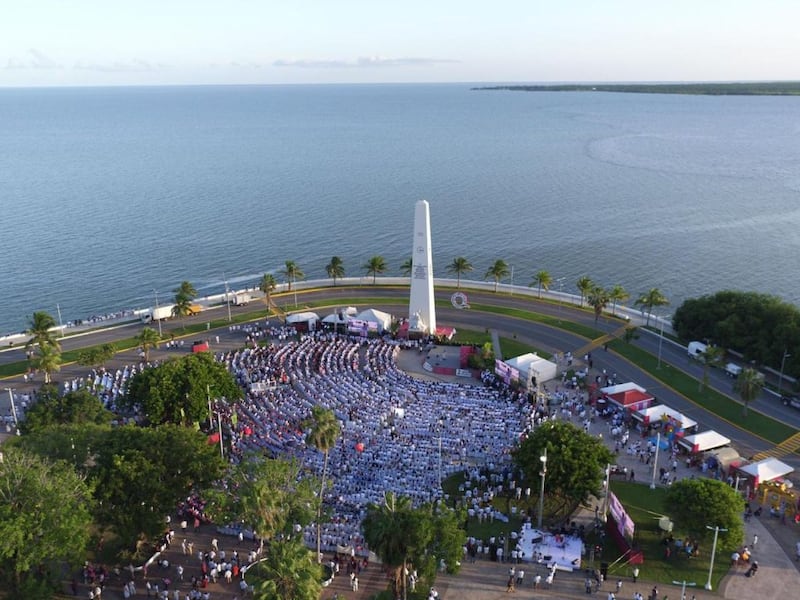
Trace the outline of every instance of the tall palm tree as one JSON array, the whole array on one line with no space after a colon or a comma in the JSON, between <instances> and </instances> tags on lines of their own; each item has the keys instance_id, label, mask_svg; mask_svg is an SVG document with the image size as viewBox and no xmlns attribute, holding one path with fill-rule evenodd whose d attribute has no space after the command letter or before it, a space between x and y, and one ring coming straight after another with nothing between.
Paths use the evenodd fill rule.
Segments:
<instances>
[{"instance_id":1,"label":"tall palm tree","mask_svg":"<svg viewBox=\"0 0 800 600\"><path fill-rule=\"evenodd\" d=\"M400 268L401 276L406 277L410 277L413 267L413 258L410 257L402 263L401 262Z\"/></svg>"},{"instance_id":2,"label":"tall palm tree","mask_svg":"<svg viewBox=\"0 0 800 600\"><path fill-rule=\"evenodd\" d=\"M368 260L362 267L368 276L373 275L373 284L375 284L377 274L383 274L387 269L385 258L379 255L375 255Z\"/></svg>"},{"instance_id":3,"label":"tall palm tree","mask_svg":"<svg viewBox=\"0 0 800 600\"><path fill-rule=\"evenodd\" d=\"M56 338L56 334L54 330L56 327L56 323L53 317L49 313L42 311L38 311L33 313L29 320L29 326L25 333L30 337L26 347L31 348L38 345L45 344L49 344L54 346L60 350L60 346Z\"/></svg>"},{"instance_id":4,"label":"tall palm tree","mask_svg":"<svg viewBox=\"0 0 800 600\"><path fill-rule=\"evenodd\" d=\"M141 349L144 355L145 362L149 362L149 352L156 347L160 341L160 338L157 331L150 327L143 327L140 333L135 338L137 344Z\"/></svg>"},{"instance_id":5,"label":"tall palm tree","mask_svg":"<svg viewBox=\"0 0 800 600\"><path fill-rule=\"evenodd\" d=\"M251 572L248 568L249 580L254 581L255 597L265 600L319 600L322 589L322 571L320 565L314 561L310 551L303 545L301 536L288 539L273 540L263 559L254 564Z\"/></svg>"},{"instance_id":6,"label":"tall palm tree","mask_svg":"<svg viewBox=\"0 0 800 600\"><path fill-rule=\"evenodd\" d=\"M708 345L706 351L702 354L703 370L703 379L700 387L708 391L709 387L709 383L710 367L721 367L725 356L725 349L719 346L712 346Z\"/></svg>"},{"instance_id":7,"label":"tall palm tree","mask_svg":"<svg viewBox=\"0 0 800 600\"><path fill-rule=\"evenodd\" d=\"M495 286L494 291L497 292L500 280L510 275L509 265L503 259L497 259L487 271L484 277L484 279L494 278Z\"/></svg>"},{"instance_id":8,"label":"tall palm tree","mask_svg":"<svg viewBox=\"0 0 800 600\"><path fill-rule=\"evenodd\" d=\"M545 270L541 270L536 273L532 282L528 287L538 286L538 298L541 299L541 293L544 288L545 291L549 290L551 284L553 280L551 274Z\"/></svg>"},{"instance_id":9,"label":"tall palm tree","mask_svg":"<svg viewBox=\"0 0 800 600\"><path fill-rule=\"evenodd\" d=\"M183 281L174 291L176 298L180 296L188 298L190 301L195 299L197 297L198 293L194 286L188 281Z\"/></svg>"},{"instance_id":10,"label":"tall palm tree","mask_svg":"<svg viewBox=\"0 0 800 600\"><path fill-rule=\"evenodd\" d=\"M612 311L615 317L616 315L617 302L618 303L626 302L625 301L630 298L630 295L621 284L616 284L610 289L609 294L610 299L613 303L613 307Z\"/></svg>"},{"instance_id":11,"label":"tall palm tree","mask_svg":"<svg viewBox=\"0 0 800 600\"><path fill-rule=\"evenodd\" d=\"M588 294L587 301L588 304L593 307L596 324L600 316L610 300L609 292L601 286L597 285L594 285Z\"/></svg>"},{"instance_id":12,"label":"tall palm tree","mask_svg":"<svg viewBox=\"0 0 800 600\"><path fill-rule=\"evenodd\" d=\"M329 456L329 452L335 445L341 434L341 426L333 411L325 409L317 404L312 409L312 416L304 422L303 427L309 429L306 439L307 444L314 447L323 453L323 467L319 493L317 499L317 517L316 521L317 545L317 556L321 558L321 531L322 511Z\"/></svg>"},{"instance_id":13,"label":"tall palm tree","mask_svg":"<svg viewBox=\"0 0 800 600\"><path fill-rule=\"evenodd\" d=\"M52 381L52 374L60 370L62 361L60 349L55 345L48 343L41 343L38 347L38 353L32 361L32 365L35 369L44 373L44 383L49 385Z\"/></svg>"},{"instance_id":14,"label":"tall palm tree","mask_svg":"<svg viewBox=\"0 0 800 600\"><path fill-rule=\"evenodd\" d=\"M658 288L651 288L649 291L642 294L637 299L634 304L638 306L641 306L643 311L647 308L647 313L646 326L649 325L649 321L654 307L665 306L669 304L669 301Z\"/></svg>"},{"instance_id":15,"label":"tall palm tree","mask_svg":"<svg viewBox=\"0 0 800 600\"><path fill-rule=\"evenodd\" d=\"M447 272L457 274L457 289L460 289L460 275L473 271L473 265L464 257L456 257L446 268Z\"/></svg>"},{"instance_id":16,"label":"tall palm tree","mask_svg":"<svg viewBox=\"0 0 800 600\"><path fill-rule=\"evenodd\" d=\"M576 281L576 286L580 294L580 307L582 307L584 300L589 294L592 289L595 285L593 281L587 276L582 276Z\"/></svg>"},{"instance_id":17,"label":"tall palm tree","mask_svg":"<svg viewBox=\"0 0 800 600\"><path fill-rule=\"evenodd\" d=\"M294 261L286 260L284 268L279 272L283 275L287 282L287 291L291 291L293 283L304 278L305 275L298 265Z\"/></svg>"},{"instance_id":18,"label":"tall palm tree","mask_svg":"<svg viewBox=\"0 0 800 600\"><path fill-rule=\"evenodd\" d=\"M747 417L749 403L757 397L763 385L763 377L759 372L751 368L746 368L741 371L734 384L734 389L739 395L743 403L743 416Z\"/></svg>"},{"instance_id":19,"label":"tall palm tree","mask_svg":"<svg viewBox=\"0 0 800 600\"><path fill-rule=\"evenodd\" d=\"M342 259L337 256L333 256L330 261L325 268L328 276L333 279L334 286L336 286L336 282L337 278L343 278L345 275L345 271Z\"/></svg>"},{"instance_id":20,"label":"tall palm tree","mask_svg":"<svg viewBox=\"0 0 800 600\"><path fill-rule=\"evenodd\" d=\"M174 304L172 311L172 315L182 319L185 316L193 314L193 301L197 295L197 291L191 283L187 281L183 281L173 292L175 293L174 300ZM185 322L182 327L185 329Z\"/></svg>"},{"instance_id":21,"label":"tall palm tree","mask_svg":"<svg viewBox=\"0 0 800 600\"><path fill-rule=\"evenodd\" d=\"M272 274L266 273L265 272L259 282L259 290L264 293L264 300L267 311L269 309L271 298L271 294L277 286L277 282Z\"/></svg>"}]
</instances>

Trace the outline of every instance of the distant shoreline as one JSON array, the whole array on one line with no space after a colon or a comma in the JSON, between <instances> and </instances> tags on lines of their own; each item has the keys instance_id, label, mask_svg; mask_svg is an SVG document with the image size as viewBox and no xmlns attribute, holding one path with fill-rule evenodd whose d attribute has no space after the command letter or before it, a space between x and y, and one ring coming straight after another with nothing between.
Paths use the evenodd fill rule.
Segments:
<instances>
[{"instance_id":1,"label":"distant shoreline","mask_svg":"<svg viewBox=\"0 0 800 600\"><path fill-rule=\"evenodd\" d=\"M724 95L731 95L794 96L800 95L800 81L786 82L740 83L690 83L668 84L564 84L542 85L510 85L475 87L470 89L474 91L500 90L505 91L544 92L606 92L652 94L711 95L717 96Z\"/></svg>"}]
</instances>

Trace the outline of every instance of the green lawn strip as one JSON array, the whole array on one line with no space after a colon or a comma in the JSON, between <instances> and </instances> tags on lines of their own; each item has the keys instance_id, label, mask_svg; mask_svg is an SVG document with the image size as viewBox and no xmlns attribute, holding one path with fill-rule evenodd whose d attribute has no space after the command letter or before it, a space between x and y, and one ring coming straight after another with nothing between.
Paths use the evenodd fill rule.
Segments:
<instances>
[{"instance_id":1,"label":"green lawn strip","mask_svg":"<svg viewBox=\"0 0 800 600\"><path fill-rule=\"evenodd\" d=\"M609 345L613 350L670 387L699 405L704 409L771 442L777 444L797 433L796 429L761 413L750 410L747 417L742 417L742 405L730 398L712 389L699 390L699 381L662 361L661 369L657 369L657 358L642 349L619 340L615 340Z\"/></svg>"},{"instance_id":2,"label":"green lawn strip","mask_svg":"<svg viewBox=\"0 0 800 600\"><path fill-rule=\"evenodd\" d=\"M491 335L487 332L468 329L457 328L456 333L453 338L453 343L464 345L473 345L481 347L486 343L491 341Z\"/></svg>"},{"instance_id":3,"label":"green lawn strip","mask_svg":"<svg viewBox=\"0 0 800 600\"><path fill-rule=\"evenodd\" d=\"M499 314L524 320L539 323L564 330L586 338L590 340L595 339L604 335L602 332L590 327L577 323L556 318L551 316L524 310L512 308L478 304L470 304L471 308L477 311L495 314Z\"/></svg>"},{"instance_id":4,"label":"green lawn strip","mask_svg":"<svg viewBox=\"0 0 800 600\"><path fill-rule=\"evenodd\" d=\"M665 558L665 547L662 542L665 536L658 526L658 518L663 515L670 516L666 500L666 488L658 487L652 491L648 485L616 481L611 481L611 490L616 495L635 524L634 542L644 552L644 564L640 566L640 579L661 584L671 584L675 581L695 582L698 588L702 587L707 580L711 548L711 543L701 543L699 557L688 558L684 552L675 551L669 559ZM607 541L603 549L602 561L609 563L609 581L624 580L629 587L632 567L625 564L625 559L615 562L621 554L614 543L606 537ZM712 583L713 589L718 589L720 581L726 572L726 557L717 552ZM679 523L675 523L673 533L675 540L683 539L687 532L681 530ZM665 595L673 595L662 588L661 593Z\"/></svg>"},{"instance_id":5,"label":"green lawn strip","mask_svg":"<svg viewBox=\"0 0 800 600\"><path fill-rule=\"evenodd\" d=\"M500 344L502 351L503 358L508 358L520 356L529 353L534 353L543 358L550 359L552 355L549 353L528 344L521 342L518 340L505 337L500 337Z\"/></svg>"}]
</instances>

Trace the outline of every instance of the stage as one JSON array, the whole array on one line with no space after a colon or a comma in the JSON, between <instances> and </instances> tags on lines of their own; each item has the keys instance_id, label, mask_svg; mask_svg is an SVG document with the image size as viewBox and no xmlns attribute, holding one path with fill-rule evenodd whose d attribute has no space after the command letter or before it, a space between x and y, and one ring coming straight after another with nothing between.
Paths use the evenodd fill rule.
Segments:
<instances>
[{"instance_id":1,"label":"stage","mask_svg":"<svg viewBox=\"0 0 800 600\"><path fill-rule=\"evenodd\" d=\"M524 562L538 563L547 566L551 566L555 563L557 570L570 571L580 568L581 557L583 552L583 543L580 538L567 535L555 535L532 528L527 522L523 527L517 540L517 550L524 552L523 558Z\"/></svg>"}]
</instances>

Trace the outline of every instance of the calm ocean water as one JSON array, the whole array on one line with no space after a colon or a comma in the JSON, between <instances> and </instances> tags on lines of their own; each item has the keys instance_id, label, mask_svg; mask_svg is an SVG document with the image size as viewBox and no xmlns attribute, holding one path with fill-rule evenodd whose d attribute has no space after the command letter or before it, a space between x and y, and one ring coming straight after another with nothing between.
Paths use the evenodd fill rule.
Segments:
<instances>
[{"instance_id":1,"label":"calm ocean water","mask_svg":"<svg viewBox=\"0 0 800 600\"><path fill-rule=\"evenodd\" d=\"M182 279L190 279L203 294L221 292L224 277L236 287L252 284L262 272L278 270L286 259L295 260L310 278L321 277L331 254L342 256L348 276L362 274L360 267L370 255L383 254L393 275L409 254L414 202L424 198L431 202L435 271L441 275L454 256L464 255L474 263L477 280L497 257L515 266L515 284L527 284L540 268L567 279L563 291L575 292L574 281L584 274L604 285L623 284L633 295L659 286L676 306L685 298L728 288L765 291L800 304L800 98L471 91L467 85L196 87L91 89L0 89L0 333L23 330L32 310L61 311L65 320L153 304L153 288L166 298Z\"/></svg>"}]
</instances>

